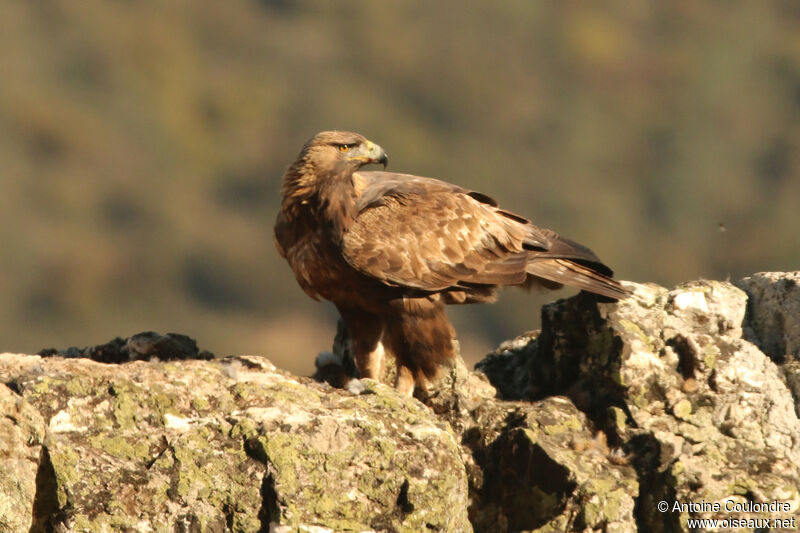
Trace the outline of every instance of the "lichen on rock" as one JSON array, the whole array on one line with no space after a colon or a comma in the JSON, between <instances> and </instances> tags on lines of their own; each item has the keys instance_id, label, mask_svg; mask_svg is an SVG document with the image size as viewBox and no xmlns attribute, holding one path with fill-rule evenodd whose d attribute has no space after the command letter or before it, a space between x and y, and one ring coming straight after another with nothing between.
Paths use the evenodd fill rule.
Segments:
<instances>
[{"instance_id":1,"label":"lichen on rock","mask_svg":"<svg viewBox=\"0 0 800 533\"><path fill-rule=\"evenodd\" d=\"M658 502L781 502L790 508L779 513L741 512L736 517L798 518L800 477L798 323L797 273L757 274L734 285L715 281L691 282L670 290L651 284L628 284L635 296L619 303L601 303L585 293L544 307L542 329L506 343L471 371L459 360L415 400L403 397L387 384L361 379L343 389L284 373L262 357L242 356L206 360L191 339L145 334L59 355L0 354L0 440L5 458L0 466L0 531L309 531L559 532L689 531L688 518L722 517L706 509L658 510ZM346 383L353 371L347 359L347 335L341 329L336 344L325 375Z\"/></svg>"},{"instance_id":2,"label":"lichen on rock","mask_svg":"<svg viewBox=\"0 0 800 533\"><path fill-rule=\"evenodd\" d=\"M281 372L262 358L243 357L181 363L139 362L118 366L83 360L4 354L0 360L0 374L6 382L15 382L18 396L6 388L6 396L28 409L30 416L43 418L37 441L45 440L56 503L49 516L35 518L71 530L166 530L181 524L194 531L265 531L273 524L300 528L321 526L336 531L390 530L418 531L427 527L445 531L468 530L466 477L452 430L418 402L400 396L391 388L376 384L367 393L357 396ZM29 457L29 484L23 495L33 502L36 461Z\"/></svg>"},{"instance_id":3,"label":"lichen on rock","mask_svg":"<svg viewBox=\"0 0 800 533\"><path fill-rule=\"evenodd\" d=\"M702 281L682 285L671 291L652 285L637 285L632 299L613 304L587 305L585 295L547 305L543 311L543 330L528 361L527 371L533 398L565 393L628 459L637 471L640 489L637 499L636 524L646 531L685 530L687 517L707 518L713 515L705 512L675 514L658 512L657 502L744 501L780 501L789 503L796 514L800 500L797 487L800 479L800 428L793 401L779 369L763 352L742 337L747 295L729 283Z\"/></svg>"}]
</instances>

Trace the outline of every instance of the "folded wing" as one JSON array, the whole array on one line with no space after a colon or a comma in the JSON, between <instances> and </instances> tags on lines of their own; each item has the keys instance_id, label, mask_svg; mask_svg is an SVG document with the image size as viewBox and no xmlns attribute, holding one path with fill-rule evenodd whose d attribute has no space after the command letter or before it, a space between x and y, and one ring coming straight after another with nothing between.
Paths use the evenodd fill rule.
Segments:
<instances>
[{"instance_id":1,"label":"folded wing","mask_svg":"<svg viewBox=\"0 0 800 533\"><path fill-rule=\"evenodd\" d=\"M434 179L383 172L361 172L354 175L354 185L359 193L358 216L343 236L342 249L344 257L351 266L390 285L429 292L466 290L488 286L523 284L531 276L573 286L614 298L627 297L627 291L610 278L611 272L589 249L559 236L554 232L538 228L525 218L503 210L489 197Z\"/></svg>"}]
</instances>

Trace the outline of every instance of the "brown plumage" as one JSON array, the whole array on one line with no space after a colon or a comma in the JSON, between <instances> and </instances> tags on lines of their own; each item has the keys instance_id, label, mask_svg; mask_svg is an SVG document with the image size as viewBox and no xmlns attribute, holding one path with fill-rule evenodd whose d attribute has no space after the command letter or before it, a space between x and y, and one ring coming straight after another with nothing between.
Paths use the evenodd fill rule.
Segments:
<instances>
[{"instance_id":1,"label":"brown plumage","mask_svg":"<svg viewBox=\"0 0 800 533\"><path fill-rule=\"evenodd\" d=\"M282 206L275 225L275 242L280 254L288 260L302 289L313 298L331 300L339 310L349 334L356 365L362 377L379 378L385 350L397 359L398 388L410 395L416 384L436 375L439 365L452 359L454 331L445 314L445 304L486 302L494 300L500 285L537 285L554 289L566 284L614 299L627 298L628 291L611 278L612 272L590 249L538 227L525 218L502 209L488 196L434 179L387 172L359 171L364 164L388 162L384 150L357 133L335 131L319 133L308 141L283 177Z\"/></svg>"}]
</instances>

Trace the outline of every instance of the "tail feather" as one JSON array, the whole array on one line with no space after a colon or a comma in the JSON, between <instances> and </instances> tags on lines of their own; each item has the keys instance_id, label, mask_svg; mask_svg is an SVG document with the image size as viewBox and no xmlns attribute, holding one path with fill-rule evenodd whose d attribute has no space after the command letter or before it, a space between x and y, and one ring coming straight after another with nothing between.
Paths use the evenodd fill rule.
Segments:
<instances>
[{"instance_id":1,"label":"tail feather","mask_svg":"<svg viewBox=\"0 0 800 533\"><path fill-rule=\"evenodd\" d=\"M554 282L575 287L590 292L618 300L626 298L632 293L618 282L588 266L577 263L568 259L547 258L534 260L526 265L526 272L530 275Z\"/></svg>"}]
</instances>

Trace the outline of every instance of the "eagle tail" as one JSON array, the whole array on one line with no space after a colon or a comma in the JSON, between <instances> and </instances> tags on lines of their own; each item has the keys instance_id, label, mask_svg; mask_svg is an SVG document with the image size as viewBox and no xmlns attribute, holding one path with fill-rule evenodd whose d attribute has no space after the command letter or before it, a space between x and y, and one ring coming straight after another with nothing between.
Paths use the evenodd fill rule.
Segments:
<instances>
[{"instance_id":1,"label":"eagle tail","mask_svg":"<svg viewBox=\"0 0 800 533\"><path fill-rule=\"evenodd\" d=\"M570 286L617 300L630 296L630 291L608 276L586 265L568 259L549 258L532 261L526 265L526 271L529 275L556 283ZM546 288L548 283L542 283Z\"/></svg>"}]
</instances>

